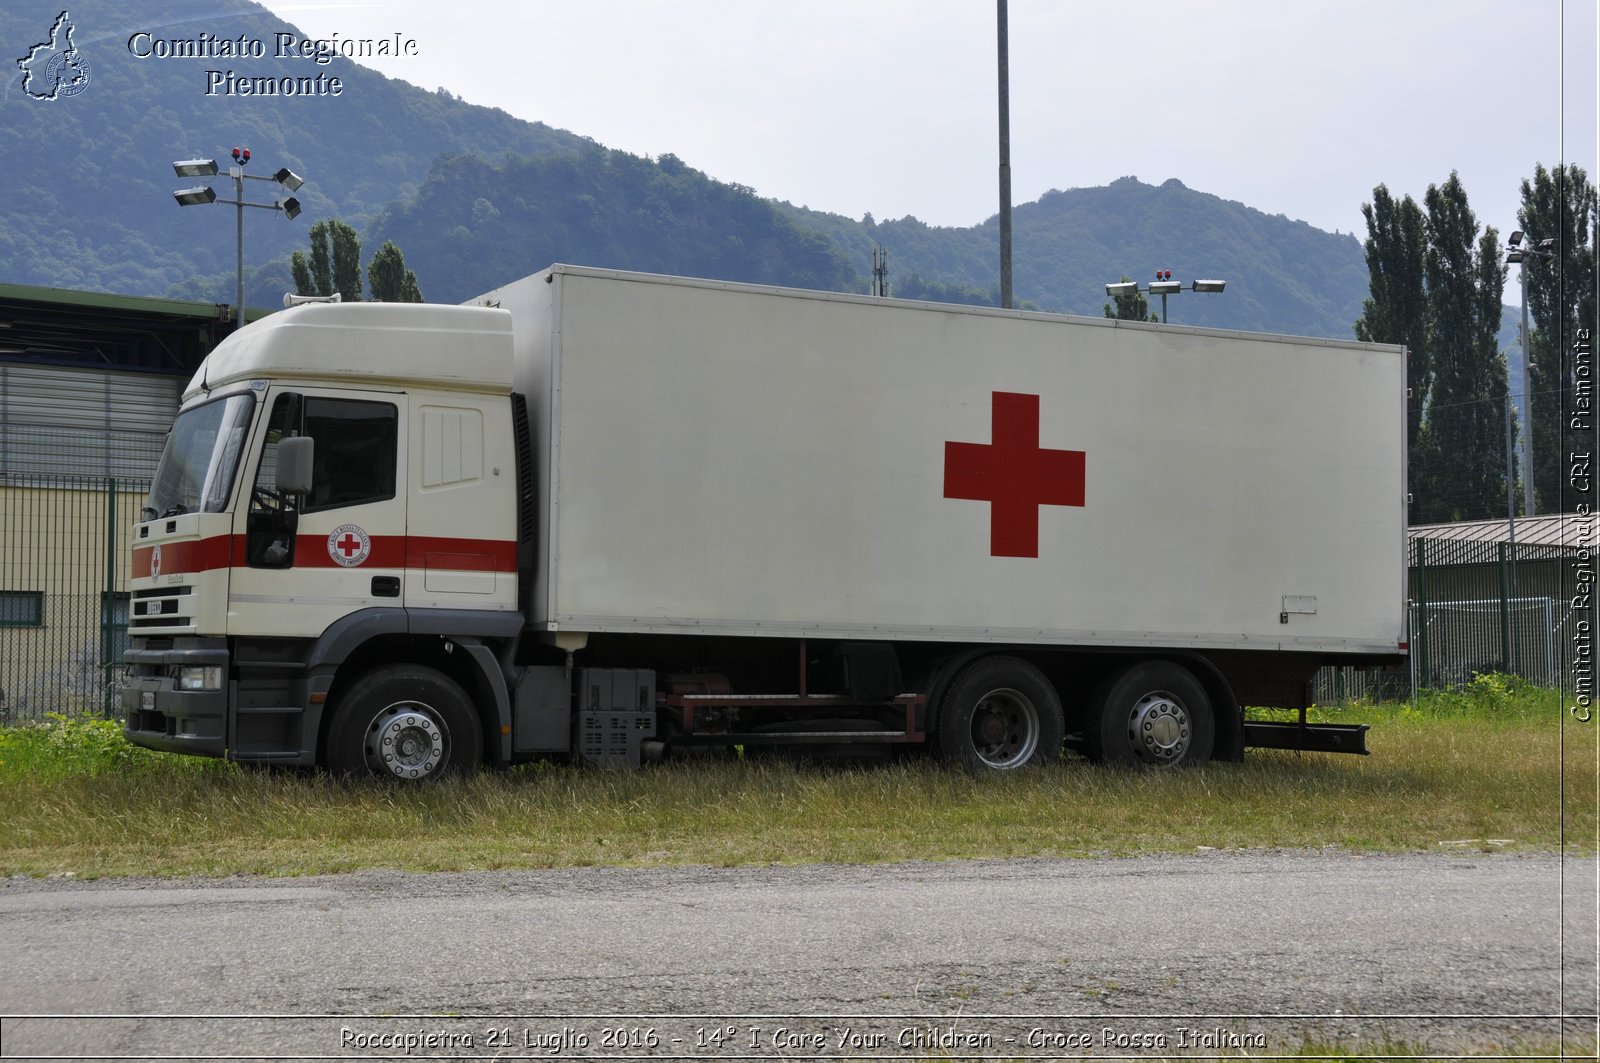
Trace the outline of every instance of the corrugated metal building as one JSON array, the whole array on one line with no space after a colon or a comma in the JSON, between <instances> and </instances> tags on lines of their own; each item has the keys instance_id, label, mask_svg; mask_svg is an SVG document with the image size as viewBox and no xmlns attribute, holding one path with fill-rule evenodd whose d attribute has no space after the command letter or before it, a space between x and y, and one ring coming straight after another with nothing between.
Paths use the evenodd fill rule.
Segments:
<instances>
[{"instance_id":1,"label":"corrugated metal building","mask_svg":"<svg viewBox=\"0 0 1600 1063\"><path fill-rule=\"evenodd\" d=\"M203 358L232 328L228 306L0 284L0 721L104 706L124 641L126 618L126 535L137 516L183 388Z\"/></svg>"},{"instance_id":2,"label":"corrugated metal building","mask_svg":"<svg viewBox=\"0 0 1600 1063\"><path fill-rule=\"evenodd\" d=\"M1322 704L1354 697L1406 697L1414 689L1447 689L1469 683L1476 673L1493 672L1516 674L1542 686L1564 690L1573 684L1573 636L1598 628L1595 600L1584 601L1577 593L1582 571L1593 572L1600 525L1594 516L1555 514L1515 520L1514 526L1505 519L1416 526L1409 529L1410 675L1394 676L1353 669L1326 669L1318 675L1314 696Z\"/></svg>"},{"instance_id":3,"label":"corrugated metal building","mask_svg":"<svg viewBox=\"0 0 1600 1063\"><path fill-rule=\"evenodd\" d=\"M1593 624L1593 604L1575 600L1579 571L1596 550L1595 518L1568 513L1517 519L1514 525L1504 519L1412 527L1410 534L1410 594L1414 604L1411 643L1417 681L1427 687L1446 687L1466 682L1477 672L1497 671L1520 675L1543 686L1560 687L1569 679L1570 647L1580 621Z\"/></svg>"}]
</instances>

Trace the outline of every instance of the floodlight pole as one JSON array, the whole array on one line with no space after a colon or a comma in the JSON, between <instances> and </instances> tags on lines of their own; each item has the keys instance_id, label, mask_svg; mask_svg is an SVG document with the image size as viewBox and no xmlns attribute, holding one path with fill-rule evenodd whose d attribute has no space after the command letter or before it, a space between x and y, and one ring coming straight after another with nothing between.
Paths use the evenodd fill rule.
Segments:
<instances>
[{"instance_id":1,"label":"floodlight pole","mask_svg":"<svg viewBox=\"0 0 1600 1063\"><path fill-rule=\"evenodd\" d=\"M1009 153L1009 81L1007 0L997 0L998 76L999 176L1000 307L1010 309L1013 304L1011 180Z\"/></svg>"},{"instance_id":2,"label":"floodlight pole","mask_svg":"<svg viewBox=\"0 0 1600 1063\"><path fill-rule=\"evenodd\" d=\"M236 276L237 280L236 295L236 330L244 325L245 314L243 236L244 199L243 184L243 168L237 165L229 168L235 185L236 225Z\"/></svg>"},{"instance_id":3,"label":"floodlight pole","mask_svg":"<svg viewBox=\"0 0 1600 1063\"><path fill-rule=\"evenodd\" d=\"M1508 554L1509 598L1514 601L1517 594L1516 545L1515 467L1513 455L1513 404L1509 381L1509 369L1508 365L1508 385L1505 402L1505 433L1508 521ZM1510 659L1503 663L1506 671L1520 675L1520 649L1515 628L1511 623L1509 601L1502 613L1502 624L1510 628L1506 633L1506 645L1509 649Z\"/></svg>"},{"instance_id":4,"label":"floodlight pole","mask_svg":"<svg viewBox=\"0 0 1600 1063\"><path fill-rule=\"evenodd\" d=\"M1521 385L1526 422L1523 427L1522 454L1524 473L1524 514L1529 517L1534 515L1533 445L1533 426L1530 360L1531 356L1528 305L1528 280L1525 260L1518 262L1519 270L1521 302L1521 336L1523 351L1521 371Z\"/></svg>"},{"instance_id":5,"label":"floodlight pole","mask_svg":"<svg viewBox=\"0 0 1600 1063\"><path fill-rule=\"evenodd\" d=\"M1525 421L1522 434L1522 465L1524 473L1524 516L1534 516L1533 437L1533 404L1531 388L1531 341L1528 316L1528 279L1526 269L1528 256L1549 260L1555 257L1551 248L1555 240L1548 238L1537 241L1531 246L1523 246L1524 233L1520 230L1514 230L1508 240L1505 251L1507 264L1517 264L1519 268L1521 303L1521 337L1523 354L1521 380ZM1510 389L1508 372L1508 395Z\"/></svg>"},{"instance_id":6,"label":"floodlight pole","mask_svg":"<svg viewBox=\"0 0 1600 1063\"><path fill-rule=\"evenodd\" d=\"M1547 259L1554 257L1551 239L1542 240L1530 247L1522 247L1524 232L1515 229L1508 239L1505 262L1519 266L1522 306L1522 388L1526 415L1522 438L1522 463L1524 478L1524 517L1534 516L1534 500L1532 450L1532 397L1530 387L1530 369L1531 351L1528 320L1527 257L1531 255ZM1513 408L1508 365L1508 377L1506 399L1506 464L1508 507L1508 541L1510 596L1514 601L1517 594L1515 484L1515 466L1513 460L1512 428ZM1511 654L1516 665L1506 661L1507 669L1520 674L1521 654L1516 630L1513 625L1509 639ZM1504 615L1509 624L1509 607Z\"/></svg>"},{"instance_id":7,"label":"floodlight pole","mask_svg":"<svg viewBox=\"0 0 1600 1063\"><path fill-rule=\"evenodd\" d=\"M271 203L255 203L244 200L244 182L246 178L275 182L285 192L293 192L303 184L303 178L284 167L270 177L245 173L243 168L250 158L250 150L235 148L232 153L236 163L227 171L235 187L235 199L219 199L210 185L182 190L174 194L180 206L199 205L203 203L224 203L236 206L236 280L235 329L242 327L245 322L243 227L244 207L252 207L282 212L289 220L297 217L302 210L299 201L291 196L277 198ZM219 172L216 162L210 159L195 159L172 163L177 176L196 177L216 176Z\"/></svg>"}]
</instances>

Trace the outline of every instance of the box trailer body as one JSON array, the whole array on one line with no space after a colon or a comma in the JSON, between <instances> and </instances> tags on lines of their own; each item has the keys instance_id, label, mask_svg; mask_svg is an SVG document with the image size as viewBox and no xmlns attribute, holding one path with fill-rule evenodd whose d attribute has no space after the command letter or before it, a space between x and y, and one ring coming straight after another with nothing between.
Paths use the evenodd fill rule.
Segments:
<instances>
[{"instance_id":1,"label":"box trailer body","mask_svg":"<svg viewBox=\"0 0 1600 1063\"><path fill-rule=\"evenodd\" d=\"M1355 730L1245 723L1240 704L1304 707L1306 679L1321 664L1394 662L1405 651L1405 374L1402 348L866 298L556 266L459 306L300 306L239 331L196 374L168 452L177 467L238 465L228 482L191 473L206 498L168 516L165 497L135 531L132 679L125 695L133 741L247 759L393 768L340 706L389 699L412 706L369 733L407 739L429 774L448 763L447 732L481 731L465 752L494 763L562 753L612 761L694 745L935 746L977 768L1050 760L1063 743L1098 757L1166 763L1240 754L1245 743L1361 751ZM318 466L308 482L273 491L274 441L309 436ZM216 421L209 457L182 456L190 411ZM227 672L219 690L182 691L191 655ZM471 708L441 712L403 694L407 682ZM205 716L185 715L183 695L209 696Z\"/></svg>"}]
</instances>

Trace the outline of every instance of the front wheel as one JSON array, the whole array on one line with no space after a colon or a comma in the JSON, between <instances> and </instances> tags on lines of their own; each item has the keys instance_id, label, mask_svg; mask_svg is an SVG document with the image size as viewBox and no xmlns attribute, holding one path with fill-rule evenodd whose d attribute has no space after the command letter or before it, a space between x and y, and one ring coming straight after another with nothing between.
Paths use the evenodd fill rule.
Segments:
<instances>
[{"instance_id":1,"label":"front wheel","mask_svg":"<svg viewBox=\"0 0 1600 1063\"><path fill-rule=\"evenodd\" d=\"M359 678L340 699L328 734L327 759L329 770L335 775L368 775L416 782L474 770L482 758L482 738L473 706L459 684L435 669L417 666L392 666L377 669Z\"/></svg>"},{"instance_id":2,"label":"front wheel","mask_svg":"<svg viewBox=\"0 0 1600 1063\"><path fill-rule=\"evenodd\" d=\"M1027 765L1053 764L1060 755L1063 738L1063 714L1060 700L1051 682L1034 666L1018 658L998 656L979 659L961 670L943 696L937 724L939 746L947 761L973 772L1013 770Z\"/></svg>"},{"instance_id":3,"label":"front wheel","mask_svg":"<svg viewBox=\"0 0 1600 1063\"><path fill-rule=\"evenodd\" d=\"M1127 668L1104 682L1091 701L1088 729L1090 757L1109 763L1164 768L1203 763L1211 757L1216 736L1210 699L1201 685L1187 669L1168 661L1147 661Z\"/></svg>"}]
</instances>

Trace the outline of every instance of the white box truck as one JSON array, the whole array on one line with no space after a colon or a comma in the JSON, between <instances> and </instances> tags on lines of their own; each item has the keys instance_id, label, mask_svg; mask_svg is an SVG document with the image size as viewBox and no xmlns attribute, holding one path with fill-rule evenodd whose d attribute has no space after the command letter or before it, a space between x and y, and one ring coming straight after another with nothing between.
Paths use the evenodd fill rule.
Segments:
<instances>
[{"instance_id":1,"label":"white box truck","mask_svg":"<svg viewBox=\"0 0 1600 1063\"><path fill-rule=\"evenodd\" d=\"M556 266L461 305L299 305L241 329L210 354L189 385L134 538L126 734L156 749L410 778L556 755L620 764L710 745L884 752L926 747L977 771L1049 762L1066 749L1106 761L1165 766L1241 757L1247 745L1365 753L1363 727L1246 721L1243 706L1306 707L1310 676L1324 664L1398 664L1405 651L1405 351L1395 347L953 306Z\"/></svg>"}]
</instances>

